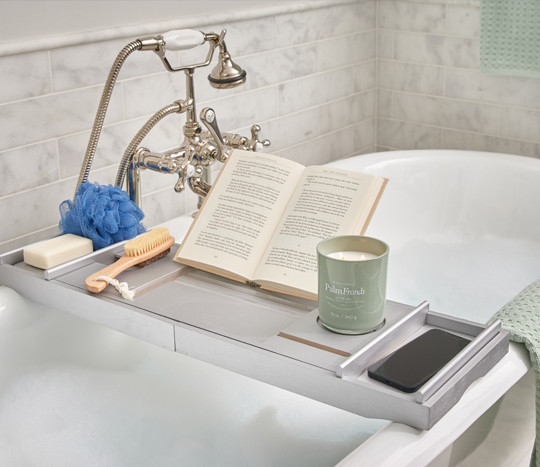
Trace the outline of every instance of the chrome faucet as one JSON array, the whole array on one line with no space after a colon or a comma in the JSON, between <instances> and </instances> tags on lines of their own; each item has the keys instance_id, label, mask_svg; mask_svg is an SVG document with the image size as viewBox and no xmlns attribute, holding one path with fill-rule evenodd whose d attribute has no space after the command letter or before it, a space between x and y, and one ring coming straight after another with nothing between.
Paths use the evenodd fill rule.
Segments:
<instances>
[{"instance_id":1,"label":"chrome faucet","mask_svg":"<svg viewBox=\"0 0 540 467\"><path fill-rule=\"evenodd\" d=\"M259 151L271 143L267 140L259 140L260 127L256 125L251 126L251 139L240 135L220 132L214 110L208 107L202 110L199 116L205 131L197 119L193 77L195 69L209 65L212 59L215 49L219 47L219 55L218 62L208 77L210 84L217 89L226 89L242 85L246 80L246 72L232 61L224 41L225 29L219 35L192 30L176 30L161 35L138 39L124 47L113 64L104 89L79 177L77 187L87 180L107 108L120 68L129 54L136 50L152 50L160 57L166 69L171 72L184 71L186 80L186 96L184 100L178 100L156 112L137 133L126 149L119 165L114 185L122 186L127 179L127 190L132 200L141 206L140 171L146 169L164 173L176 174L180 177L174 187L175 191L180 192L188 185L199 197L199 206L210 189L209 167L214 161L225 162L231 150L235 148L251 151ZM152 128L164 118L174 113L179 114L186 113L186 121L183 128L184 140L179 147L162 153L153 152L139 145ZM174 67L166 56L166 51L184 50L204 44L209 43L209 49L204 62L185 66Z\"/></svg>"}]
</instances>

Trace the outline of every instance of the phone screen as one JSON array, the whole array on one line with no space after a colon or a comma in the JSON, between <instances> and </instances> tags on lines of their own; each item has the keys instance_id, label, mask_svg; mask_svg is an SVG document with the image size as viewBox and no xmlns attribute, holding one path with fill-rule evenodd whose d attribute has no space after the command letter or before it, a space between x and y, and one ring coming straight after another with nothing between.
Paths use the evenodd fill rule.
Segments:
<instances>
[{"instance_id":1,"label":"phone screen","mask_svg":"<svg viewBox=\"0 0 540 467\"><path fill-rule=\"evenodd\" d=\"M415 392L469 343L470 340L440 329L430 329L374 364L368 368L368 376L379 381L405 392Z\"/></svg>"}]
</instances>

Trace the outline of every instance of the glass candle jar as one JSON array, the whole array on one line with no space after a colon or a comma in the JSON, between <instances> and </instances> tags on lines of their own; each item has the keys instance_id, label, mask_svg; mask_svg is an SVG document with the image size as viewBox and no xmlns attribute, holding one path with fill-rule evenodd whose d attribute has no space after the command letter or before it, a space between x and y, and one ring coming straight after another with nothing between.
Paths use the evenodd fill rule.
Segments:
<instances>
[{"instance_id":1,"label":"glass candle jar","mask_svg":"<svg viewBox=\"0 0 540 467\"><path fill-rule=\"evenodd\" d=\"M320 242L317 246L318 270L318 288L319 322L328 329L335 332L345 334L361 334L373 331L381 327L384 323L384 307L386 296L387 270L389 247L385 242L371 237L352 235L334 237Z\"/></svg>"}]
</instances>

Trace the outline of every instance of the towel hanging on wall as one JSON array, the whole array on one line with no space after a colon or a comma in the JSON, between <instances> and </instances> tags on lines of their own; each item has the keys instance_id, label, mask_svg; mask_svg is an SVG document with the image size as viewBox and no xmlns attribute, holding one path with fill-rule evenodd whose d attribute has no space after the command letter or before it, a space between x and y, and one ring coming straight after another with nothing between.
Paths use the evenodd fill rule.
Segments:
<instances>
[{"instance_id":1,"label":"towel hanging on wall","mask_svg":"<svg viewBox=\"0 0 540 467\"><path fill-rule=\"evenodd\" d=\"M540 0L482 0L481 7L481 39L480 43L481 69L485 73L515 76L540 77Z\"/></svg>"}]
</instances>

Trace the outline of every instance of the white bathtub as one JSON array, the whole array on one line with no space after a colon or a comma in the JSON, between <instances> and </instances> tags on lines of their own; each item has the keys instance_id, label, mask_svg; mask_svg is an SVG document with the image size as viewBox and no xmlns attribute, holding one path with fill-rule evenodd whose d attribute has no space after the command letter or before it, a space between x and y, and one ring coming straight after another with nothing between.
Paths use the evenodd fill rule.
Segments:
<instances>
[{"instance_id":1,"label":"white bathtub","mask_svg":"<svg viewBox=\"0 0 540 467\"><path fill-rule=\"evenodd\" d=\"M417 150L380 153L354 157L330 165L381 175L391 179L366 234L384 239L390 246L388 298L412 305L428 299L433 310L484 323L500 308L540 275L540 160L510 155L480 152L440 150ZM509 466L528 466L534 435L534 376L530 370L515 387L448 448L432 461L432 465ZM387 428L379 447L395 442L398 447L411 432L393 426ZM347 459L342 465L358 465L378 445L370 440ZM399 455L387 460L390 465L399 465Z\"/></svg>"},{"instance_id":2,"label":"white bathtub","mask_svg":"<svg viewBox=\"0 0 540 467\"><path fill-rule=\"evenodd\" d=\"M451 423L462 423L463 416L450 415L426 433L398 424L365 419L148 344L69 315L28 303L6 288L0 289L0 338L0 465L178 465L333 465L345 458L342 465L423 465L453 465L466 458L475 462L489 460L491 465L510 465L507 459L525 458L530 449L532 385L530 375L484 416L451 446L443 449L466 429ZM367 234L384 239L390 246L389 299L416 305L427 298L434 310L483 322L538 275L540 260L540 222L536 213L540 195L540 161L513 156L451 151L403 151L360 156L332 164L380 174L391 179ZM463 396L473 400L464 409L475 419L496 401L483 394L480 402L472 390ZM510 385L528 370L523 354L514 349L505 374L517 375ZM497 427L509 427L508 414L519 414L520 427L512 426L514 437L501 444ZM189 223L185 217L168 223L178 241L183 235ZM489 458L494 445L505 445L514 444L514 452L497 453L498 464ZM99 352L86 350L85 343L100 342Z\"/></svg>"},{"instance_id":3,"label":"white bathtub","mask_svg":"<svg viewBox=\"0 0 540 467\"><path fill-rule=\"evenodd\" d=\"M121 467L208 466L333 466L388 422L367 419L230 372L139 340L133 337L23 298L11 288L0 286L0 466L12 467L101 466Z\"/></svg>"},{"instance_id":4,"label":"white bathtub","mask_svg":"<svg viewBox=\"0 0 540 467\"><path fill-rule=\"evenodd\" d=\"M354 157L330 165L381 175L391 179L366 234L384 239L391 247L388 298L413 305L427 299L434 310L485 323L502 306L526 286L540 277L540 159L481 152L440 150L419 150L386 152Z\"/></svg>"}]
</instances>

